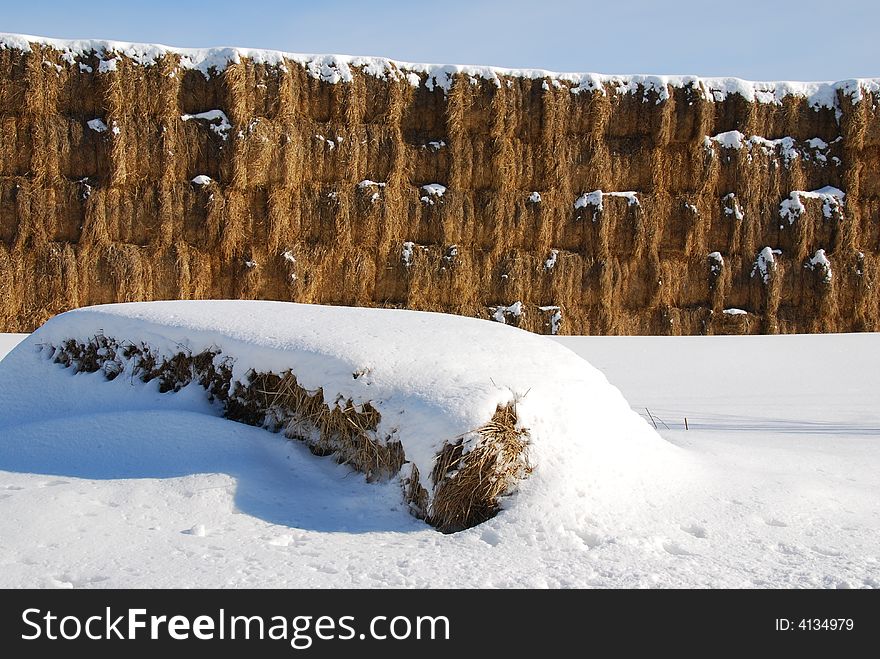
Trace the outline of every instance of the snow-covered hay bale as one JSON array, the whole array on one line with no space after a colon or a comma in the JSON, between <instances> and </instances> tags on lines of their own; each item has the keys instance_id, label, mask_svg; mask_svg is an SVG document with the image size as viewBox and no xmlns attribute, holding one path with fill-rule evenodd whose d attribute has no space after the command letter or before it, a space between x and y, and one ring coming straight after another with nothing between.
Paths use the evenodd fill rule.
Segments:
<instances>
[{"instance_id":1,"label":"snow-covered hay bale","mask_svg":"<svg viewBox=\"0 0 880 659\"><path fill-rule=\"evenodd\" d=\"M32 359L34 352L76 372L101 373L107 380L142 381L170 394L190 386L200 386L226 417L271 430L305 442L316 455L332 455L373 480L399 479L411 511L442 531L453 532L490 519L531 472L546 469L566 463L564 456L598 437L610 446L622 435L648 436L652 433L598 371L553 340L497 323L442 314L401 310L335 307L259 301L178 301L106 305L78 309L52 318L17 349L18 359Z\"/></svg>"}]
</instances>

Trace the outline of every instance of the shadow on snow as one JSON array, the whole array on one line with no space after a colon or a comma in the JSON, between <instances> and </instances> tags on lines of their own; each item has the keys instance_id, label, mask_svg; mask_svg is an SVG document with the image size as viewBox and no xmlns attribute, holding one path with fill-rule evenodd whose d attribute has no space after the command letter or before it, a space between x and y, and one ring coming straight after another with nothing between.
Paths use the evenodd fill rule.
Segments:
<instances>
[{"instance_id":1,"label":"shadow on snow","mask_svg":"<svg viewBox=\"0 0 880 659\"><path fill-rule=\"evenodd\" d=\"M58 417L21 424L0 417L0 470L101 480L153 478L166 479L198 474L227 473L237 481L234 503L238 511L273 524L316 531L357 533L389 531L416 531L428 528L409 514L396 481L379 484L368 484L362 475L327 458L314 457L304 445L266 431L195 411L145 409Z\"/></svg>"}]
</instances>

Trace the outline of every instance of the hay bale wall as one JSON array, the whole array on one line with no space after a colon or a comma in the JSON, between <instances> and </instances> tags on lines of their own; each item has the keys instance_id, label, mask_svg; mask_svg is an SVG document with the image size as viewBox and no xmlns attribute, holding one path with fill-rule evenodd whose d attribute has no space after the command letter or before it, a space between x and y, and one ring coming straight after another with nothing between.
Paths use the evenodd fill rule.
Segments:
<instances>
[{"instance_id":1,"label":"hay bale wall","mask_svg":"<svg viewBox=\"0 0 880 659\"><path fill-rule=\"evenodd\" d=\"M607 82L578 93L560 79L502 76L494 80L457 72L446 89L418 67L381 78L353 65L350 78L332 85L303 59L264 63L244 57L208 74L181 65L181 54L167 51L148 66L123 54L72 51L37 43L0 51L0 331L30 331L56 313L87 304L154 299L235 298L414 308L501 319L533 331L584 334L687 334L880 330L880 303L875 287L880 249L880 96L875 88L838 91L837 107L812 106L804 96L785 95L779 103L758 103L732 92L717 101L693 85L670 86L666 95L647 84L628 91ZM831 214L824 200L806 196L793 222L780 218L780 205L795 191L813 191L826 185L846 191L845 203ZM767 277L752 275L763 247L780 250ZM574 207L583 194L636 192L636 196L598 194L600 202ZM744 135L743 147L712 138L732 131ZM814 262L819 249L830 262L831 272ZM723 314L731 306L748 314Z\"/></svg>"}]
</instances>

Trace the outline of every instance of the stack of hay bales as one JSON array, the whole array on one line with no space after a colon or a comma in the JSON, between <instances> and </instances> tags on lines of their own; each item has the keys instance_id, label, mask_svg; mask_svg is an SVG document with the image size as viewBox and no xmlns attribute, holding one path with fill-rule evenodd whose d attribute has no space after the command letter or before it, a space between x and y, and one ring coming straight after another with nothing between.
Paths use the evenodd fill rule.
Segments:
<instances>
[{"instance_id":1,"label":"stack of hay bales","mask_svg":"<svg viewBox=\"0 0 880 659\"><path fill-rule=\"evenodd\" d=\"M0 330L27 332L55 313L84 304L169 298L257 298L352 305L404 307L492 318L498 307L521 302L525 312L509 321L536 332L672 334L868 330L880 328L880 307L874 287L878 249L876 222L880 208L880 129L877 81L816 85L746 83L742 81L563 75L401 64L386 60L287 55L262 51L193 51L100 42L69 43L5 36L0 56ZM782 222L779 206L795 191L815 191L830 185L846 193L841 212L827 217L822 201L807 196L797 222ZM767 246L782 252L768 282L750 276L759 253ZM831 281L808 264L821 248L833 265ZM636 192L635 197L600 193L601 205L576 207L577 199L595 192ZM719 313L729 306L750 312L740 321ZM724 267L714 272L706 256L718 251Z\"/></svg>"}]
</instances>

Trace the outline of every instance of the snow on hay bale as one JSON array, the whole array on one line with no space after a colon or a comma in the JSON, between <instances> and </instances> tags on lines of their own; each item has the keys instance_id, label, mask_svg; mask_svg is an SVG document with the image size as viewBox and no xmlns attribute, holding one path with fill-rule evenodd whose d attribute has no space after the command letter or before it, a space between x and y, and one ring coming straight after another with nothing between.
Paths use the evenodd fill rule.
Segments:
<instances>
[{"instance_id":1,"label":"snow on hay bale","mask_svg":"<svg viewBox=\"0 0 880 659\"><path fill-rule=\"evenodd\" d=\"M116 304L82 308L54 317L28 338L19 358L32 359L33 351L77 372L100 373L108 380L156 382L160 392L175 392L192 384L200 384L226 417L268 429L302 441L317 455L332 455L373 480L399 479L411 512L444 532L462 530L492 517L521 482L545 468L547 481L554 481L551 465L565 465L564 455L585 443L584 418L589 418L590 433L612 442L618 434L651 432L598 371L554 341L497 323L436 313L403 310L336 307L260 301L175 301Z\"/></svg>"}]
</instances>

